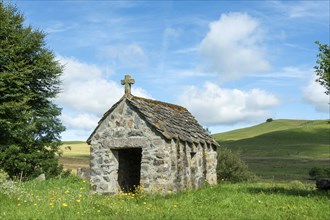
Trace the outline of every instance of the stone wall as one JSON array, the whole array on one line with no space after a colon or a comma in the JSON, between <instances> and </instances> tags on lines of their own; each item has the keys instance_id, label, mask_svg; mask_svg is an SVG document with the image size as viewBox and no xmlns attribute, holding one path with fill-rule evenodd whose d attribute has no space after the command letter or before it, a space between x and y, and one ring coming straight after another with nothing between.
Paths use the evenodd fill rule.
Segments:
<instances>
[{"instance_id":1,"label":"stone wall","mask_svg":"<svg viewBox=\"0 0 330 220\"><path fill-rule=\"evenodd\" d=\"M135 112L123 100L117 107L102 123L91 139L91 177L94 190L101 193L116 193L122 190L117 178L121 176L119 169L119 161L121 149L134 148L141 148L141 161L140 184L144 187L146 191L156 190L156 188L160 188L166 190L168 183L168 177L170 172L168 147L172 143L168 143L160 136L158 136L156 131L152 130L140 116Z\"/></svg>"},{"instance_id":2,"label":"stone wall","mask_svg":"<svg viewBox=\"0 0 330 220\"><path fill-rule=\"evenodd\" d=\"M171 178L175 180L177 192L186 188L199 188L203 186L206 180L210 184L216 184L217 182L216 174L217 156L216 152L209 146L198 143L194 144L190 144L183 142L177 142L175 146L174 146L176 150L172 150L172 156L171 154L172 162L172 176Z\"/></svg>"},{"instance_id":3,"label":"stone wall","mask_svg":"<svg viewBox=\"0 0 330 220\"><path fill-rule=\"evenodd\" d=\"M188 188L197 188L202 186L206 180L211 184L216 183L216 152L209 146L201 144L190 144L175 140L166 140L156 131L152 128L123 100L108 116L102 123L94 134L91 139L91 160L90 165L93 188L96 192L113 194L123 190L128 190L129 184L136 181L139 175L141 188L148 192L159 192L163 193L176 192ZM140 159L140 173L132 168ZM141 157L135 161L123 159L123 155L127 157ZM134 173L132 177L125 176L125 172L130 172Z\"/></svg>"}]
</instances>

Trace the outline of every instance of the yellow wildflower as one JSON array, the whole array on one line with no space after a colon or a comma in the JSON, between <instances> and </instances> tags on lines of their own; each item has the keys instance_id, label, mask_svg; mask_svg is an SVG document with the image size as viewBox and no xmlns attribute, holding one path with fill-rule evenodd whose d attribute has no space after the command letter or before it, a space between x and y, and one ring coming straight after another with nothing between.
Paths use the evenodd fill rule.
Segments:
<instances>
[{"instance_id":1,"label":"yellow wildflower","mask_svg":"<svg viewBox=\"0 0 330 220\"><path fill-rule=\"evenodd\" d=\"M63 207L67 207L69 205L65 203L62 204Z\"/></svg>"}]
</instances>

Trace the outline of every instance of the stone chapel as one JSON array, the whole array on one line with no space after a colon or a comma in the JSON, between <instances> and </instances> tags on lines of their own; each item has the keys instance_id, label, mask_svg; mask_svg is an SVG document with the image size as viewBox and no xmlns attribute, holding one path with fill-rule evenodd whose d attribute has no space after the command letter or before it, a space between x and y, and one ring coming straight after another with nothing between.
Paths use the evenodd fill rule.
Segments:
<instances>
[{"instance_id":1,"label":"stone chapel","mask_svg":"<svg viewBox=\"0 0 330 220\"><path fill-rule=\"evenodd\" d=\"M131 92L131 86L135 81L127 74L121 82L125 87L125 93L122 98L109 109L103 116L87 141L90 146L90 159L91 179L95 192L103 194L111 194L134 191L136 186L147 192L155 192L166 193L175 192L190 188L200 188L206 181L210 184L217 184L216 172L218 143L207 133L186 108L172 104L134 96Z\"/></svg>"}]
</instances>

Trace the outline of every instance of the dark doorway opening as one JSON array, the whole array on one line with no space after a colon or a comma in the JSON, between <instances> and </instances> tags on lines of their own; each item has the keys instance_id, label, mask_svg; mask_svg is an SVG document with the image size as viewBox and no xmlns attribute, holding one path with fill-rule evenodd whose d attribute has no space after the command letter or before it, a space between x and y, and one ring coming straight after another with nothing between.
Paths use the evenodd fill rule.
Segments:
<instances>
[{"instance_id":1,"label":"dark doorway opening","mask_svg":"<svg viewBox=\"0 0 330 220\"><path fill-rule=\"evenodd\" d=\"M134 192L136 188L140 185L140 173L141 167L142 149L140 148L128 148L126 149L122 149L118 150L119 163L118 178L118 182L120 187L123 192Z\"/></svg>"}]
</instances>

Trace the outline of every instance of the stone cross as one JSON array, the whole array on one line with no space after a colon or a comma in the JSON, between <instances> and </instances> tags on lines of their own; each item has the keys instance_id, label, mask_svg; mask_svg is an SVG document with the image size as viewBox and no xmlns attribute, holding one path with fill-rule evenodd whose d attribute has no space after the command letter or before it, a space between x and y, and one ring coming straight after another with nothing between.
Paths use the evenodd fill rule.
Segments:
<instances>
[{"instance_id":1,"label":"stone cross","mask_svg":"<svg viewBox=\"0 0 330 220\"><path fill-rule=\"evenodd\" d=\"M131 84L134 84L135 82L135 80L130 77L132 76L128 75L125 75L125 76L124 80L121 80L121 84L124 85L125 85L125 94L131 94Z\"/></svg>"}]
</instances>

